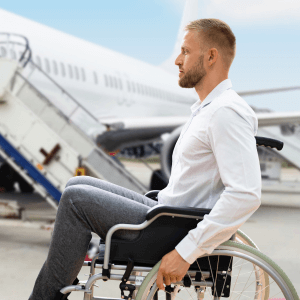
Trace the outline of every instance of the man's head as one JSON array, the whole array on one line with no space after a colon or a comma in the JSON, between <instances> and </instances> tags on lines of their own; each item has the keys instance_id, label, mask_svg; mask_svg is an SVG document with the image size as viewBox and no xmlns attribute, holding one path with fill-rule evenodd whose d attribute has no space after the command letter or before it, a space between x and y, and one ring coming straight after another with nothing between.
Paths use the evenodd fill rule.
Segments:
<instances>
[{"instance_id":1,"label":"man's head","mask_svg":"<svg viewBox=\"0 0 300 300\"><path fill-rule=\"evenodd\" d=\"M179 74L179 86L186 88L192 88L201 85L206 77L220 77L228 75L229 69L235 56L236 50L236 40L234 35L229 26L223 21L216 19L201 19L190 22L185 28L186 32L181 47L181 52L174 63L179 66L179 70L183 72Z\"/></svg>"}]
</instances>

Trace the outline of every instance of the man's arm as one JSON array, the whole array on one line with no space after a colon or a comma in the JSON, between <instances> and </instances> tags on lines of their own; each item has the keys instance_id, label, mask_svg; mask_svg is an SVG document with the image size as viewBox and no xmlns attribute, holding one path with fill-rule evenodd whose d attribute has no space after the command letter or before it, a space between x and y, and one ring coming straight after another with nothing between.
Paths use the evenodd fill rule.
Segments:
<instances>
[{"instance_id":1,"label":"man's arm","mask_svg":"<svg viewBox=\"0 0 300 300\"><path fill-rule=\"evenodd\" d=\"M204 216L204 219L199 223L195 229L190 230L188 234L175 248L182 258L187 262L191 264L195 261L197 257L206 253L211 254L214 249L219 245L230 238L237 230L257 209L260 205L261 189L261 176L259 162L254 134L254 124L246 120L230 107L220 107L213 115L208 126L208 141L214 154L218 167L221 179L226 188L209 214Z\"/></svg>"}]
</instances>

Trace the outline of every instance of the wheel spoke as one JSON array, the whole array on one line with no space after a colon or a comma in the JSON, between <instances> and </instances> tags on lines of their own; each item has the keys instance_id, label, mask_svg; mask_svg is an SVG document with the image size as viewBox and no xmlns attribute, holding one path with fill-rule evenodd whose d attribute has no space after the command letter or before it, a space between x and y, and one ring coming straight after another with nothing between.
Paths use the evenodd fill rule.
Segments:
<instances>
[{"instance_id":1,"label":"wheel spoke","mask_svg":"<svg viewBox=\"0 0 300 300\"><path fill-rule=\"evenodd\" d=\"M172 300L184 300L188 299L207 300L218 300L224 297L224 295L228 295L230 300L269 300L271 294L273 298L284 298L288 300L298 299L296 292L281 269L277 265L264 255L257 250L237 243L227 242L221 249L217 249L215 253L205 256L206 261L199 258L191 269L186 273L193 284L189 287L184 287L182 282L175 284L174 289L172 293L162 291L158 293L159 299L165 299L167 293L170 295ZM157 264L153 277L149 277L141 292L142 297L141 300L153 300L153 295L158 286L154 285L159 267ZM193 268L197 263L197 269ZM153 284L153 290L149 293Z\"/></svg>"},{"instance_id":2,"label":"wheel spoke","mask_svg":"<svg viewBox=\"0 0 300 300\"><path fill-rule=\"evenodd\" d=\"M228 272L226 272L226 276L224 281L221 293L221 297L222 296L224 288L228 274ZM233 257L232 256L229 263L229 267L232 261Z\"/></svg>"},{"instance_id":3,"label":"wheel spoke","mask_svg":"<svg viewBox=\"0 0 300 300\"><path fill-rule=\"evenodd\" d=\"M197 260L196 260L198 267L202 275L202 271L200 266ZM206 289L208 287L205 279L203 275L203 277L204 281L206 285L205 288ZM211 299L212 299L212 295L209 293Z\"/></svg>"}]
</instances>

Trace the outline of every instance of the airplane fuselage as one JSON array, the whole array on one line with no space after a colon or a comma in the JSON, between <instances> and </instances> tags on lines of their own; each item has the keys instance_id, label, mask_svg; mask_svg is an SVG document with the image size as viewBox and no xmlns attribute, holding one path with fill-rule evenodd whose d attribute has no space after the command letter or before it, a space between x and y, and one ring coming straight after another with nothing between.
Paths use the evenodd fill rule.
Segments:
<instances>
[{"instance_id":1,"label":"airplane fuselage","mask_svg":"<svg viewBox=\"0 0 300 300\"><path fill-rule=\"evenodd\" d=\"M76 99L99 120L103 118L130 117L171 116L188 116L190 112L190 106L198 99L194 90L179 88L177 77L160 68L72 36L0 9L0 24L1 32L17 33L26 37L32 50L32 60L44 71ZM20 57L20 50L14 46L6 47L3 43L0 47L0 56ZM31 79L40 90L51 89L42 78L37 76Z\"/></svg>"}]
</instances>

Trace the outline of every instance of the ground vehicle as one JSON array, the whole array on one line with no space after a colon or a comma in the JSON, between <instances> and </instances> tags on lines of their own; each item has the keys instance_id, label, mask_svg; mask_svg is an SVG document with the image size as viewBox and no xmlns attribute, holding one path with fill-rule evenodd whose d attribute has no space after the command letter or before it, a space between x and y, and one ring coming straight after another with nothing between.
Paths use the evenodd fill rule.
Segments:
<instances>
[{"instance_id":1,"label":"ground vehicle","mask_svg":"<svg viewBox=\"0 0 300 300\"><path fill-rule=\"evenodd\" d=\"M156 279L161 257L172 250L182 239L190 229L195 228L199 220L203 219L204 215L209 213L211 209L165 206L155 206L148 211L145 222L139 225L119 224L112 227L107 234L105 242L105 257L95 256L92 262L85 262L84 265L92 267L87 281L75 280L74 285L63 287L56 299L66 299L67 294L73 291L84 291L84 299L140 299L155 300L159 298L174 299L215 299L232 297L268 300L272 298L300 299L290 280L278 265L258 250L252 240L239 230L227 241L218 246L211 254L199 257L191 266L185 278L181 281L166 287L166 291L158 291L156 284ZM121 298L93 297L94 282L100 279L120 281ZM113 233L121 229L134 230L141 230L141 235L133 241L128 241L112 239ZM256 137L257 144L280 148L276 141ZM145 196L155 199L158 191L149 191ZM116 272L124 269L125 274L112 274L112 271ZM95 274L95 268L102 268L102 273Z\"/></svg>"}]
</instances>

